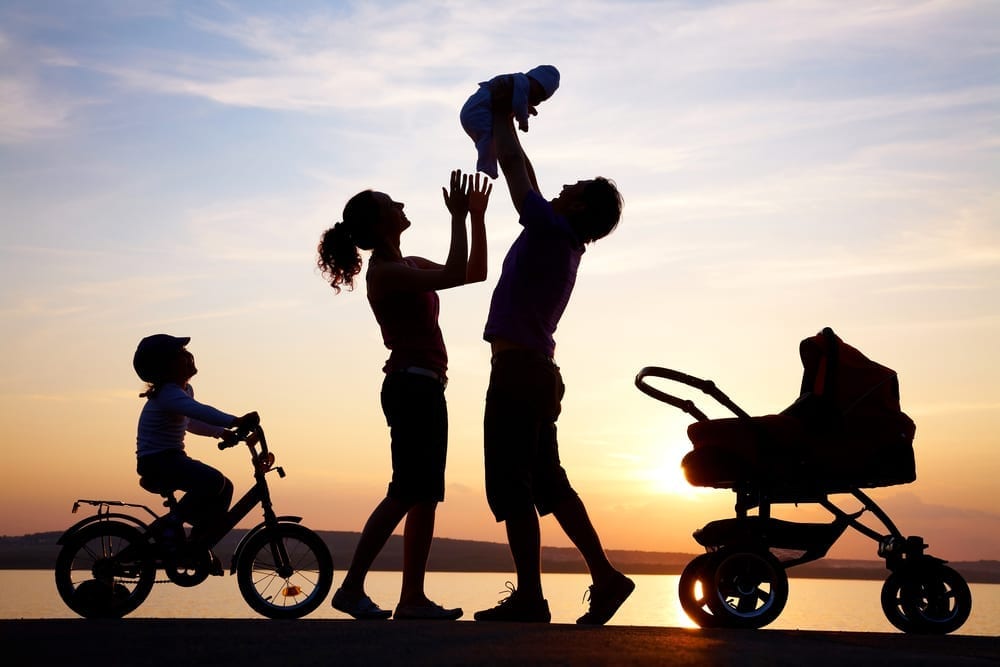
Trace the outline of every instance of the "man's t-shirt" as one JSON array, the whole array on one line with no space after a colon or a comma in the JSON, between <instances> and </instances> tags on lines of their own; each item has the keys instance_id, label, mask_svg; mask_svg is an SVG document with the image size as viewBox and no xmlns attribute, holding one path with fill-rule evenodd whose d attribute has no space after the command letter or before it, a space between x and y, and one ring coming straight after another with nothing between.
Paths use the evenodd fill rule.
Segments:
<instances>
[{"instance_id":1,"label":"man's t-shirt","mask_svg":"<svg viewBox=\"0 0 1000 667\"><path fill-rule=\"evenodd\" d=\"M580 260L585 250L584 244L578 239L565 217L555 213L551 204L538 193L533 191L527 194L521 208L520 223L523 229L508 251L503 263L500 277L494 290L483 338L490 342L500 338L553 357L555 348L554 334L574 288Z\"/></svg>"}]
</instances>

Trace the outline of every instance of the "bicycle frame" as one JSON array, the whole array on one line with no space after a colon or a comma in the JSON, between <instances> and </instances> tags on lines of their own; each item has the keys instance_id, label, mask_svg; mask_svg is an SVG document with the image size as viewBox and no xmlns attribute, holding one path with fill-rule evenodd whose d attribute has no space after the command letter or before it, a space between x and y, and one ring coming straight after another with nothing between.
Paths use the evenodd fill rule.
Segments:
<instances>
[{"instance_id":1,"label":"bicycle frame","mask_svg":"<svg viewBox=\"0 0 1000 667\"><path fill-rule=\"evenodd\" d=\"M266 528L275 526L280 523L301 523L302 517L291 515L275 515L265 474L274 470L281 477L285 476L283 468L273 466L274 459L268 450L264 431L258 425L253 432L241 441L246 443L251 455L255 482L240 499L235 502L220 521L197 543L210 550L217 544L260 503L264 516L263 521L250 528L242 538L234 551L230 571L234 573L238 559L248 541L255 535ZM149 507L142 504L111 500L77 499L72 510L75 514L82 503L97 507L95 514L80 520L64 532L56 542L62 545L66 539L87 525L101 521L120 520L134 526L146 535L150 524L131 514L111 510L111 508L133 508L142 510L154 520L160 517ZM275 553L276 562L287 562L287 555ZM219 449L226 449L240 442L229 445L219 443Z\"/></svg>"},{"instance_id":2,"label":"bicycle frame","mask_svg":"<svg viewBox=\"0 0 1000 667\"><path fill-rule=\"evenodd\" d=\"M245 439L253 463L255 484L235 503L226 514L224 519L200 542L209 548L213 547L260 503L264 516L264 520L248 530L235 549L230 563L230 574L235 573L240 557L249 541L263 529L276 527L280 522L301 523L302 517L290 515L275 515L265 475L273 470L281 477L286 475L281 467L273 467L274 458L268 450L265 434L258 424L251 436ZM284 564L288 562L288 556L284 551L284 545L272 545L275 562ZM219 443L220 450L229 447L224 443ZM261 445L258 451L256 444Z\"/></svg>"}]
</instances>

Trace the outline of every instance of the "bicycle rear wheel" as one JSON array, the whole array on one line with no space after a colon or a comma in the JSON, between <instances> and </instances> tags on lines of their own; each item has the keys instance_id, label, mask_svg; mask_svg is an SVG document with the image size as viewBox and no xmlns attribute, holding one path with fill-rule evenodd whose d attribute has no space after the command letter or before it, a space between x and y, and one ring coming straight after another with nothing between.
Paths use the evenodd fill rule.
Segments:
<instances>
[{"instance_id":1,"label":"bicycle rear wheel","mask_svg":"<svg viewBox=\"0 0 1000 667\"><path fill-rule=\"evenodd\" d=\"M240 555L237 565L237 577L240 592L250 607L262 615L273 619L291 619L303 617L317 608L329 592L333 581L333 561L328 549L322 539L311 530L298 524L282 523L272 529L268 528L251 538Z\"/></svg>"},{"instance_id":2,"label":"bicycle rear wheel","mask_svg":"<svg viewBox=\"0 0 1000 667\"><path fill-rule=\"evenodd\" d=\"M86 618L120 618L138 608L150 593L155 580L155 563L147 557L148 548L142 533L134 527L116 521L100 521L83 528L66 540L57 558L55 573L56 586L60 596L70 609Z\"/></svg>"}]
</instances>

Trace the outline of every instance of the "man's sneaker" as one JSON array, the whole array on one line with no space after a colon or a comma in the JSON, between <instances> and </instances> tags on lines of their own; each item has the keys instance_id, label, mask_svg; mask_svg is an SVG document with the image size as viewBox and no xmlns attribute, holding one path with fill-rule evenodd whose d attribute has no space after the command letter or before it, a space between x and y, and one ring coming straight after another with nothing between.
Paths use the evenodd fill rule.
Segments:
<instances>
[{"instance_id":1,"label":"man's sneaker","mask_svg":"<svg viewBox=\"0 0 1000 667\"><path fill-rule=\"evenodd\" d=\"M389 618L393 612L387 610L383 610L364 593L355 593L346 591L340 587L335 593L331 601L332 607L359 620L384 620Z\"/></svg>"},{"instance_id":2,"label":"man's sneaker","mask_svg":"<svg viewBox=\"0 0 1000 667\"><path fill-rule=\"evenodd\" d=\"M398 604L392 617L396 620L456 620L464 614L462 608L445 608L438 604L429 601L425 604Z\"/></svg>"},{"instance_id":3,"label":"man's sneaker","mask_svg":"<svg viewBox=\"0 0 1000 667\"><path fill-rule=\"evenodd\" d=\"M500 601L498 605L492 608L476 612L473 617L477 621L490 621L544 623L550 622L551 616L547 601L543 599L529 599L519 594L511 583L507 582L508 596Z\"/></svg>"},{"instance_id":4,"label":"man's sneaker","mask_svg":"<svg viewBox=\"0 0 1000 667\"><path fill-rule=\"evenodd\" d=\"M631 579L624 575L619 575L614 583L600 587L593 585L589 587L588 592L590 603L589 611L575 621L579 624L596 625L603 625L610 619L634 590L635 584Z\"/></svg>"}]
</instances>

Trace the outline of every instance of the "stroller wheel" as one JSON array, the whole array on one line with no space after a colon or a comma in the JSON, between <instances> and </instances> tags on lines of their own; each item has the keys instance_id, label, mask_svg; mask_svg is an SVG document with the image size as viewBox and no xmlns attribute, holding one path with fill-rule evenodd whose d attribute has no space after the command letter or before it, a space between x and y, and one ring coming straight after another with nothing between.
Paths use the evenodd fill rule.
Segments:
<instances>
[{"instance_id":1,"label":"stroller wheel","mask_svg":"<svg viewBox=\"0 0 1000 667\"><path fill-rule=\"evenodd\" d=\"M897 628L907 633L922 634L947 634L960 628L968 618L972 608L971 592L963 577L953 569L944 565L919 566L907 571L900 571L890 574L883 586L881 596L882 609L888 620Z\"/></svg>"},{"instance_id":2,"label":"stroller wheel","mask_svg":"<svg viewBox=\"0 0 1000 667\"><path fill-rule=\"evenodd\" d=\"M696 557L685 567L680 576L678 593L682 608L690 619L700 627L706 628L720 627L720 619L714 616L708 604L708 592L714 577L714 559L715 553L705 553Z\"/></svg>"},{"instance_id":3,"label":"stroller wheel","mask_svg":"<svg viewBox=\"0 0 1000 667\"><path fill-rule=\"evenodd\" d=\"M714 557L714 574L710 580L707 598L708 605L720 626L756 629L769 624L779 616L787 601L788 591L788 581L784 568L770 552L722 551Z\"/></svg>"}]
</instances>

